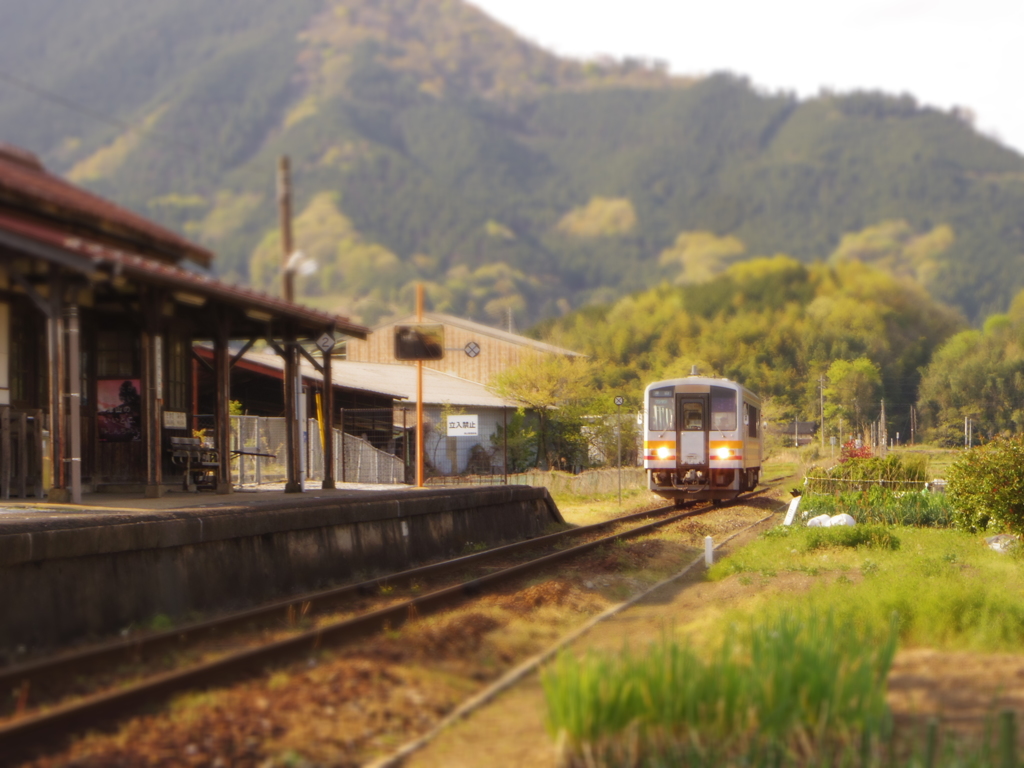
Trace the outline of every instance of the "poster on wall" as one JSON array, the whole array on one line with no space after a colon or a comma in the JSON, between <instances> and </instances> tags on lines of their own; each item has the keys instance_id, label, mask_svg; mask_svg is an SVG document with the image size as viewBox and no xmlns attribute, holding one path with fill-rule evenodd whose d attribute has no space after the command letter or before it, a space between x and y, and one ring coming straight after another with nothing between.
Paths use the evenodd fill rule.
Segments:
<instances>
[{"instance_id":1,"label":"poster on wall","mask_svg":"<svg viewBox=\"0 0 1024 768\"><path fill-rule=\"evenodd\" d=\"M97 381L97 430L99 442L126 442L141 441L141 411L140 380L109 379Z\"/></svg>"}]
</instances>

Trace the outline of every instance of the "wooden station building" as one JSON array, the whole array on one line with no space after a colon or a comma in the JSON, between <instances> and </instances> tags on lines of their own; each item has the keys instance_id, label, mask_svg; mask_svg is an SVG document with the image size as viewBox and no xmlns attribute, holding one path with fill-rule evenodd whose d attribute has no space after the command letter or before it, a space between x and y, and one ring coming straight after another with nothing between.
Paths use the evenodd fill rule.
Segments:
<instances>
[{"instance_id":1,"label":"wooden station building","mask_svg":"<svg viewBox=\"0 0 1024 768\"><path fill-rule=\"evenodd\" d=\"M306 347L331 344L338 334L364 339L368 330L346 319L220 282L201 272L213 262L212 253L145 219L49 174L33 154L0 144L0 496L42 494L45 476L50 501L80 501L83 490L132 489L156 497L181 476L171 457L171 437L191 437L194 412L193 342L210 342L213 348L215 447L223 454L216 472L216 491L230 493L229 429L230 369L255 342L262 339L283 358L285 371L283 390L287 428L288 491L300 491L298 424L295 405L301 354L323 372L327 429L333 416L331 354L314 360ZM228 345L235 340L244 346L233 355ZM335 487L329 468L323 487Z\"/></svg>"},{"instance_id":2,"label":"wooden station building","mask_svg":"<svg viewBox=\"0 0 1024 768\"><path fill-rule=\"evenodd\" d=\"M580 353L466 319L436 312L424 312L420 322L413 316L387 322L373 328L365 338L348 340L345 346L345 359L354 362L404 364L395 358L394 345L395 326L418 323L435 324L443 327L446 353L441 360L424 361L424 367L486 385L499 373L511 367L538 360L545 356L586 357ZM415 366L416 362L404 361L405 365Z\"/></svg>"}]
</instances>

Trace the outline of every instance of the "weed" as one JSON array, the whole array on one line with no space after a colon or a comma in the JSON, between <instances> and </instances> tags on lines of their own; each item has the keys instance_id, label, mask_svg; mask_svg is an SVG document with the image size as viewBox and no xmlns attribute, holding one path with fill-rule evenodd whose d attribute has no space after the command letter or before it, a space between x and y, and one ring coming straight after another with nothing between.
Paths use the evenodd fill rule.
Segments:
<instances>
[{"instance_id":1,"label":"weed","mask_svg":"<svg viewBox=\"0 0 1024 768\"><path fill-rule=\"evenodd\" d=\"M170 617L164 614L160 613L152 617L147 624L147 628L152 631L163 631L172 628L174 624Z\"/></svg>"}]
</instances>

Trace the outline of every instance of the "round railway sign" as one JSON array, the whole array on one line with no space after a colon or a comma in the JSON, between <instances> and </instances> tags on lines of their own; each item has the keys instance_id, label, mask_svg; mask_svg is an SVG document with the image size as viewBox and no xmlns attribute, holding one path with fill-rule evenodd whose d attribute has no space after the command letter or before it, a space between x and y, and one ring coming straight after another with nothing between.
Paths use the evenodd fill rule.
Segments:
<instances>
[{"instance_id":1,"label":"round railway sign","mask_svg":"<svg viewBox=\"0 0 1024 768\"><path fill-rule=\"evenodd\" d=\"M614 402L616 406L621 406L624 402L624 398L621 396L617 396L614 398Z\"/></svg>"},{"instance_id":2,"label":"round railway sign","mask_svg":"<svg viewBox=\"0 0 1024 768\"><path fill-rule=\"evenodd\" d=\"M478 344L474 341L471 341L464 346L464 351L467 356L471 358L475 358L479 354L481 350Z\"/></svg>"}]
</instances>

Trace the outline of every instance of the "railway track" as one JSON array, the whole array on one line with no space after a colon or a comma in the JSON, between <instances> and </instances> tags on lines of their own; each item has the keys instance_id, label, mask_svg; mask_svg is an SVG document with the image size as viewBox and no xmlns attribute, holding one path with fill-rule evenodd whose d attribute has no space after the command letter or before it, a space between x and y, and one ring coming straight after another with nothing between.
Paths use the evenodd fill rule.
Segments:
<instances>
[{"instance_id":1,"label":"railway track","mask_svg":"<svg viewBox=\"0 0 1024 768\"><path fill-rule=\"evenodd\" d=\"M138 681L0 722L0 750L9 757L30 752L45 742L50 747L56 733L65 736L86 727L95 726L160 702L177 693L260 673L266 666L312 652L324 646L350 642L387 629L395 629L410 620L468 601L499 583L537 571L608 544L639 536L705 511L705 504L681 512L670 506L649 510L393 574L387 577L308 594L159 633L92 646L51 658L0 670L0 690L21 690L25 699L32 687L89 667L91 671L147 655L152 656L223 631L260 622L277 622L339 606L352 599L378 593L385 584L401 583L481 564L488 560L542 547L555 547L611 527L669 513L656 520L570 546L432 592L311 629L297 629L289 636L228 653L218 658L146 677ZM764 489L737 497L731 507L764 493Z\"/></svg>"}]
</instances>

